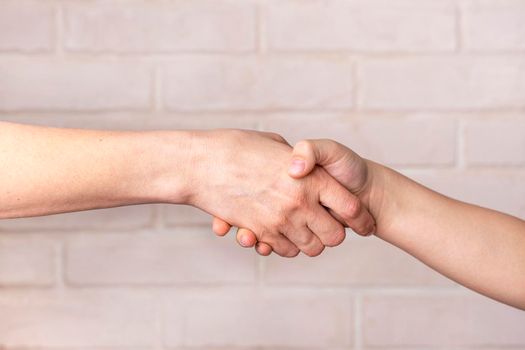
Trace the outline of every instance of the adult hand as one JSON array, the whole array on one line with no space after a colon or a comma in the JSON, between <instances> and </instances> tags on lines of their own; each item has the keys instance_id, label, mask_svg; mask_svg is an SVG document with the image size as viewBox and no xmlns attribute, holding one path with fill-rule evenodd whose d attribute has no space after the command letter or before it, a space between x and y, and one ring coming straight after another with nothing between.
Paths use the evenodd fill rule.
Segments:
<instances>
[{"instance_id":1,"label":"adult hand","mask_svg":"<svg viewBox=\"0 0 525 350\"><path fill-rule=\"evenodd\" d=\"M330 175L343 185L355 195L348 204L352 209L353 214L350 220L346 220L347 225L360 235L369 235L375 232L375 223L368 210L370 201L371 179L366 161L350 149L332 140L309 140L299 142L294 148L288 173L292 178L302 179L320 166L324 168ZM272 250L272 246L262 242L258 242L255 233L245 228L240 228L237 233L237 240L243 247L251 247L255 245L259 255L269 255ZM222 219L214 218L213 227L216 234L224 235L230 230L230 225Z\"/></svg>"},{"instance_id":2,"label":"adult hand","mask_svg":"<svg viewBox=\"0 0 525 350\"><path fill-rule=\"evenodd\" d=\"M302 178L293 178L288 175L287 166L291 159L292 149L281 137L275 134L235 130L220 130L197 133L194 140L203 146L195 149L203 149L195 157L193 173L196 180L194 193L191 197L190 203L238 227L244 227L258 234L253 236L259 242L267 244L280 255L290 257L297 255L300 250L311 257L321 253L325 246L334 246L341 243L345 236L344 227L326 210L329 209L345 223L353 221L361 212L357 198L319 167L308 170L309 176Z\"/></svg>"}]
</instances>

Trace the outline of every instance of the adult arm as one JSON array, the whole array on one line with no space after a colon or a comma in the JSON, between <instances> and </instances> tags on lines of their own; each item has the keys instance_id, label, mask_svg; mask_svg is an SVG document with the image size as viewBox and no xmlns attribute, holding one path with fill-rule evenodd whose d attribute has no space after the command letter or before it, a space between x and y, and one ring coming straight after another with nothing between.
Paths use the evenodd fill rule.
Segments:
<instances>
[{"instance_id":1,"label":"adult arm","mask_svg":"<svg viewBox=\"0 0 525 350\"><path fill-rule=\"evenodd\" d=\"M318 255L326 245L338 245L344 237L344 228L322 206L330 208L344 218L348 216L346 203L354 197L323 170L314 172L299 183L286 175L286 163L291 155L291 148L275 135L240 130L131 132L49 128L0 122L0 219L43 215L82 210L146 203L167 203L192 205L259 233L258 240L271 244L278 253L285 256L294 256L301 250L310 255Z\"/></svg>"}]
</instances>

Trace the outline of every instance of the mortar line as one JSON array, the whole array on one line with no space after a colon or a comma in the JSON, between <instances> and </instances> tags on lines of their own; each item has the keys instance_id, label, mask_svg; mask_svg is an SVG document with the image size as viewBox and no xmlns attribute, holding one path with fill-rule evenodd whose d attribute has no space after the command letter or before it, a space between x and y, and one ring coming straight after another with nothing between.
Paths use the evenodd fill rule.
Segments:
<instances>
[{"instance_id":1,"label":"mortar line","mask_svg":"<svg viewBox=\"0 0 525 350\"><path fill-rule=\"evenodd\" d=\"M264 19L263 13L265 9L263 9L263 5L260 0L255 3L255 37L255 50L256 55L262 54L266 54L268 51L266 33L266 23Z\"/></svg>"},{"instance_id":2,"label":"mortar line","mask_svg":"<svg viewBox=\"0 0 525 350\"><path fill-rule=\"evenodd\" d=\"M466 167L465 154L466 149L465 142L465 124L464 120L460 119L458 120L456 140L457 145L456 150L456 168L459 170L466 170L467 166Z\"/></svg>"},{"instance_id":3,"label":"mortar line","mask_svg":"<svg viewBox=\"0 0 525 350\"><path fill-rule=\"evenodd\" d=\"M455 43L455 52L460 53L464 51L464 43L463 34L464 22L462 1L458 0L455 6L455 34L456 38Z\"/></svg>"},{"instance_id":4,"label":"mortar line","mask_svg":"<svg viewBox=\"0 0 525 350\"><path fill-rule=\"evenodd\" d=\"M162 77L161 72L162 68L156 63L153 68L153 72L152 93L152 106L153 112L159 113L163 111L163 102L162 95L163 97L162 84Z\"/></svg>"},{"instance_id":5,"label":"mortar line","mask_svg":"<svg viewBox=\"0 0 525 350\"><path fill-rule=\"evenodd\" d=\"M54 53L57 57L62 58L64 57L64 13L63 4L60 2L55 2L55 13L54 34L54 38L55 42Z\"/></svg>"},{"instance_id":6,"label":"mortar line","mask_svg":"<svg viewBox=\"0 0 525 350\"><path fill-rule=\"evenodd\" d=\"M362 333L363 329L362 322L362 294L358 292L354 298L354 312L353 310L354 318L354 325L353 330L354 340L353 342L355 350L363 350L363 337Z\"/></svg>"}]
</instances>

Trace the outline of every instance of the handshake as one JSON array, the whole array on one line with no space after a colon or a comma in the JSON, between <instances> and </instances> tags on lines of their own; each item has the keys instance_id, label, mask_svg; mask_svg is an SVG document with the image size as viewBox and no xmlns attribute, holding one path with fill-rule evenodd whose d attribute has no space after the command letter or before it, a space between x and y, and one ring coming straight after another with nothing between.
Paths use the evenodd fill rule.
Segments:
<instances>
[{"instance_id":1,"label":"handshake","mask_svg":"<svg viewBox=\"0 0 525 350\"><path fill-rule=\"evenodd\" d=\"M452 199L429 189L383 165L362 158L345 146L329 140L301 141L292 148L281 136L271 133L238 130L123 132L48 128L0 122L0 195L0 218L24 217L145 203L165 203L193 205L215 216L213 228L218 235L225 235L233 225L239 228L236 238L243 247L255 247L259 254L267 255L274 251L283 257L294 257L301 251L308 256L318 256L325 247L337 246L345 239L345 226L364 236L373 234L408 253L444 275L467 287L500 301L525 310L525 221L516 217Z\"/></svg>"},{"instance_id":2,"label":"handshake","mask_svg":"<svg viewBox=\"0 0 525 350\"><path fill-rule=\"evenodd\" d=\"M281 136L273 133L235 130L219 130L205 133L206 154L197 155L193 164L203 164L205 168L196 167L196 172L205 176L197 181L198 187L204 184L205 188L199 191L202 195L193 196L190 203L214 215L213 229L216 234L222 236L229 232L231 225L238 226L237 240L242 247L254 247L260 255L268 255L273 251L284 257L295 257L300 251L309 256L317 256L327 247L337 246L345 239L345 226L364 236L372 234L376 231L376 221L371 213L377 212L380 192L374 187L373 164L342 145L332 140L311 140L298 142L293 149Z\"/></svg>"}]
</instances>

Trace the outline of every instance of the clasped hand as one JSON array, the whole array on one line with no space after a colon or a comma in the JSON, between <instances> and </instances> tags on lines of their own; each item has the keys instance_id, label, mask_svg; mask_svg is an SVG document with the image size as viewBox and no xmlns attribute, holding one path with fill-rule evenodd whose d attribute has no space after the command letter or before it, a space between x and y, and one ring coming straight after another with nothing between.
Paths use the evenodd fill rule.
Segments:
<instances>
[{"instance_id":1,"label":"clasped hand","mask_svg":"<svg viewBox=\"0 0 525 350\"><path fill-rule=\"evenodd\" d=\"M272 250L284 257L295 257L300 251L309 256L317 256L327 247L339 245L345 238L345 226L362 235L369 235L375 231L375 221L365 205L369 195L367 163L353 152L330 140L302 141L293 148L278 134L237 130L221 130L207 132L196 137L205 139L206 152L197 155L194 164L207 164L207 169L195 169L195 174L206 174L198 183L202 190L196 192L206 195L191 197L191 203L215 216L213 227L217 235L225 235L233 225L239 227L237 239L243 247L255 246L260 255L269 255Z\"/></svg>"}]
</instances>

